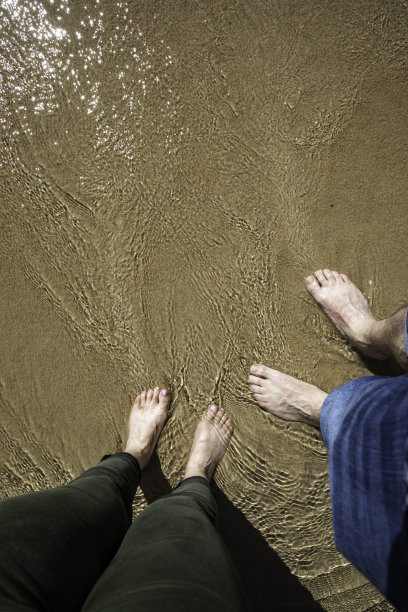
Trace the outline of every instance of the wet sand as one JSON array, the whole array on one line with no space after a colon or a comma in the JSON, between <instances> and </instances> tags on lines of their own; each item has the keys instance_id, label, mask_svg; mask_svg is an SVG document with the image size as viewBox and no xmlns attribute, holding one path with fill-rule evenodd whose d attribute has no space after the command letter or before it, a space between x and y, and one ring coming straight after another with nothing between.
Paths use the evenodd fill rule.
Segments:
<instances>
[{"instance_id":1,"label":"wet sand","mask_svg":"<svg viewBox=\"0 0 408 612\"><path fill-rule=\"evenodd\" d=\"M407 23L404 2L307 2L223 1L115 2L91 0L87 3L3 0L1 11L1 229L1 497L66 483L106 453L121 449L130 402L142 390L158 384L171 390L171 414L158 445L158 453L135 500L135 512L181 479L197 419L208 402L214 401L227 410L236 425L232 444L215 477L221 509L221 530L256 610L392 610L379 593L335 550L332 533L327 455L319 433L304 425L284 423L259 410L245 384L251 363L260 361L329 390L374 369L341 339L304 289L304 277L323 266L346 272L364 290L377 317L389 315L406 301L407 127Z\"/></svg>"}]
</instances>

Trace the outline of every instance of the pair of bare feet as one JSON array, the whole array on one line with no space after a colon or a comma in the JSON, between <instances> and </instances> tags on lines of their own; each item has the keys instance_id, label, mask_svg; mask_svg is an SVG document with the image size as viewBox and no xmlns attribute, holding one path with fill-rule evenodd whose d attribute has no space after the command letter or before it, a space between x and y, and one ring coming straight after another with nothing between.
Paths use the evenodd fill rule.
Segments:
<instances>
[{"instance_id":1,"label":"pair of bare feet","mask_svg":"<svg viewBox=\"0 0 408 612\"><path fill-rule=\"evenodd\" d=\"M407 363L403 338L406 315L406 306L389 319L377 321L371 312L366 298L354 283L346 275L327 269L316 271L313 275L306 278L306 288L339 332L356 348L366 356L377 359L384 359L392 355L403 368L407 369ZM321 407L328 394L315 386L297 379L261 364L251 366L248 382L255 399L260 406L272 414L286 420L304 422L319 427Z\"/></svg>"},{"instance_id":2,"label":"pair of bare feet","mask_svg":"<svg viewBox=\"0 0 408 612\"><path fill-rule=\"evenodd\" d=\"M160 433L167 418L169 405L169 395L167 390L157 387L153 390L144 391L136 399L131 411L129 421L129 435L125 451L131 454L138 460L141 470L147 465L155 447ZM190 477L197 476L203 477L210 481L216 467L224 455L233 432L232 424L226 412L212 403L204 413L197 427L185 473L185 479Z\"/></svg>"},{"instance_id":3,"label":"pair of bare feet","mask_svg":"<svg viewBox=\"0 0 408 612\"><path fill-rule=\"evenodd\" d=\"M354 283L344 274L326 269L317 271L306 279L306 288L334 325L349 342L367 356L379 359L385 359L390 353L387 349L387 343L381 341L381 337L387 336L387 321L376 321L369 308L366 298ZM320 427L320 411L327 394L315 386L261 364L254 364L250 369L248 383L259 406L276 416L288 421L299 421ZM168 414L169 398L168 392L157 387L153 390L145 391L137 397L130 415L129 426L129 437L125 450L136 457L142 470L148 463ZM184 478L200 476L210 480L217 465L224 455L233 432L232 424L227 414L221 409L211 404L204 413L197 427ZM406 310L402 314L401 320L405 320Z\"/></svg>"}]
</instances>

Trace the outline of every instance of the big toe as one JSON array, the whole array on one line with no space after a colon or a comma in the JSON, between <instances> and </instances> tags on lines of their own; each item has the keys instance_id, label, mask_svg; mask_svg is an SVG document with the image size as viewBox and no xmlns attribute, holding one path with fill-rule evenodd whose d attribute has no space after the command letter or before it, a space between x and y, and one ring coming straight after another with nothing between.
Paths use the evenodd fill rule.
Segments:
<instances>
[{"instance_id":1,"label":"big toe","mask_svg":"<svg viewBox=\"0 0 408 612\"><path fill-rule=\"evenodd\" d=\"M315 276L313 275L312 275L306 278L306 287L308 291L313 295L311 296L316 296L321 288L321 286L319 282Z\"/></svg>"},{"instance_id":2,"label":"big toe","mask_svg":"<svg viewBox=\"0 0 408 612\"><path fill-rule=\"evenodd\" d=\"M208 407L204 413L202 418L205 420L212 421L216 421L218 422L223 412L216 405L212 404L208 406Z\"/></svg>"},{"instance_id":3,"label":"big toe","mask_svg":"<svg viewBox=\"0 0 408 612\"><path fill-rule=\"evenodd\" d=\"M263 378L266 378L268 374L268 367L262 364L253 364L250 368L250 373L255 376Z\"/></svg>"},{"instance_id":4,"label":"big toe","mask_svg":"<svg viewBox=\"0 0 408 612\"><path fill-rule=\"evenodd\" d=\"M170 397L168 391L164 389L160 391L158 398L159 403L159 407L163 409L168 410Z\"/></svg>"}]
</instances>

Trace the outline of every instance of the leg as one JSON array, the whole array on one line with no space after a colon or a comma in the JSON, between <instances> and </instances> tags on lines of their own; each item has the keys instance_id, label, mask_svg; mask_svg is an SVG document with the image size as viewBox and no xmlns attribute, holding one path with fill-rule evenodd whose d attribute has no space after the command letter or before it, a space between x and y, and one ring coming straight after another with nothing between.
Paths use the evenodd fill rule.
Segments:
<instances>
[{"instance_id":1,"label":"leg","mask_svg":"<svg viewBox=\"0 0 408 612\"><path fill-rule=\"evenodd\" d=\"M325 269L317 271L306 279L306 285L307 289L331 321L344 337L354 346L368 356L381 359L392 356L404 369L408 370L408 360L405 344L405 332L408 309L407 305L392 316L377 322L370 310L366 298L354 283L344 274Z\"/></svg>"},{"instance_id":2,"label":"leg","mask_svg":"<svg viewBox=\"0 0 408 612\"><path fill-rule=\"evenodd\" d=\"M90 590L114 555L131 523L131 505L140 476L140 465L144 467L152 452L167 412L168 399L164 396L159 400L155 398L142 404L138 397L131 411L129 426L129 437L126 452L105 458L101 463L87 471L67 486L8 499L0 503L1 546L0 553L0 570L2 577L0 585L0 608L14 610L24 609L65 611L79 609Z\"/></svg>"},{"instance_id":3,"label":"leg","mask_svg":"<svg viewBox=\"0 0 408 612\"><path fill-rule=\"evenodd\" d=\"M370 376L356 379L340 387L328 395L316 387L260 364L255 364L250 369L249 384L259 405L282 419L302 421L320 427L329 454L329 470L334 534L337 548L399 609L406 609L408 598L407 574L408 570L406 509L408 496L407 473L408 403L408 375L393 377ZM340 332L355 346L368 355L379 358L391 355L404 367L408 362L408 331L407 306L388 319L377 322L372 315L364 296L346 276L327 270L320 271L307 279L307 288Z\"/></svg>"},{"instance_id":4,"label":"leg","mask_svg":"<svg viewBox=\"0 0 408 612\"><path fill-rule=\"evenodd\" d=\"M52 609L61 611L78 609L95 582L115 553L130 524L132 500L140 477L140 468L131 455L124 453L108 458L86 472L67 486L7 499L0 504L1 541L0 570L2 577L0 589L0 609L18 609L18 603L25 607L38 610Z\"/></svg>"},{"instance_id":5,"label":"leg","mask_svg":"<svg viewBox=\"0 0 408 612\"><path fill-rule=\"evenodd\" d=\"M209 482L216 466L224 454L232 433L232 427L225 412L213 407L206 411L197 429L186 471L186 478L171 494L153 503L138 516L123 541L122 545L109 567L91 592L84 606L84 612L124 611L140 609L146 611L209 612L240 611L246 610L239 581L229 556L214 526L217 511L216 503L209 486Z\"/></svg>"},{"instance_id":6,"label":"leg","mask_svg":"<svg viewBox=\"0 0 408 612\"><path fill-rule=\"evenodd\" d=\"M408 329L408 306L404 306L389 318L377 322L373 327L371 337L372 344L376 346L386 355L392 356L403 369L408 371L408 346L406 340Z\"/></svg>"},{"instance_id":7,"label":"leg","mask_svg":"<svg viewBox=\"0 0 408 612\"><path fill-rule=\"evenodd\" d=\"M406 374L398 377L372 376L355 379L333 391L324 403L321 411L320 424L323 439L328 451L333 528L336 547L346 557L385 595L398 610L407 610L408 584L406 578L408 573L407 502L408 378Z\"/></svg>"},{"instance_id":8,"label":"leg","mask_svg":"<svg viewBox=\"0 0 408 612\"><path fill-rule=\"evenodd\" d=\"M287 420L298 420L319 426L328 452L333 525L336 547L399 609L405 609L408 598L408 585L406 578L408 572L406 511L408 495L407 480L408 402L408 374L396 377L372 376L358 378L343 385L328 395L313 386L259 364L251 367L250 383L258 403L272 414Z\"/></svg>"}]
</instances>

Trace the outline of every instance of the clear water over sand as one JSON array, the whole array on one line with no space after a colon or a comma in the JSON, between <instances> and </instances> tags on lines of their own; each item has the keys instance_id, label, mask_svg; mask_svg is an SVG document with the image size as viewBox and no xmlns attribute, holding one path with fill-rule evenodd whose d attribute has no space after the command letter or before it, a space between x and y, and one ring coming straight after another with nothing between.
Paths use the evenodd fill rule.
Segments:
<instances>
[{"instance_id":1,"label":"clear water over sand","mask_svg":"<svg viewBox=\"0 0 408 612\"><path fill-rule=\"evenodd\" d=\"M346 272L365 291L376 316L386 316L406 301L407 129L407 6L402 2L220 0L145 2L95 0L1 0L1 208L1 492L3 497L65 483L107 453L121 448L130 401L140 391L158 384L171 390L171 414L159 443L158 454L135 501L135 512L181 479L197 419L210 400L227 409L236 426L231 446L215 477L221 508L221 528L256 610L390 610L379 593L335 550L333 540L326 450L318 433L305 425L285 423L262 412L251 398L246 382L250 364L261 361L329 391L350 379L373 371L338 335L304 290L304 277L323 266Z\"/></svg>"}]
</instances>

